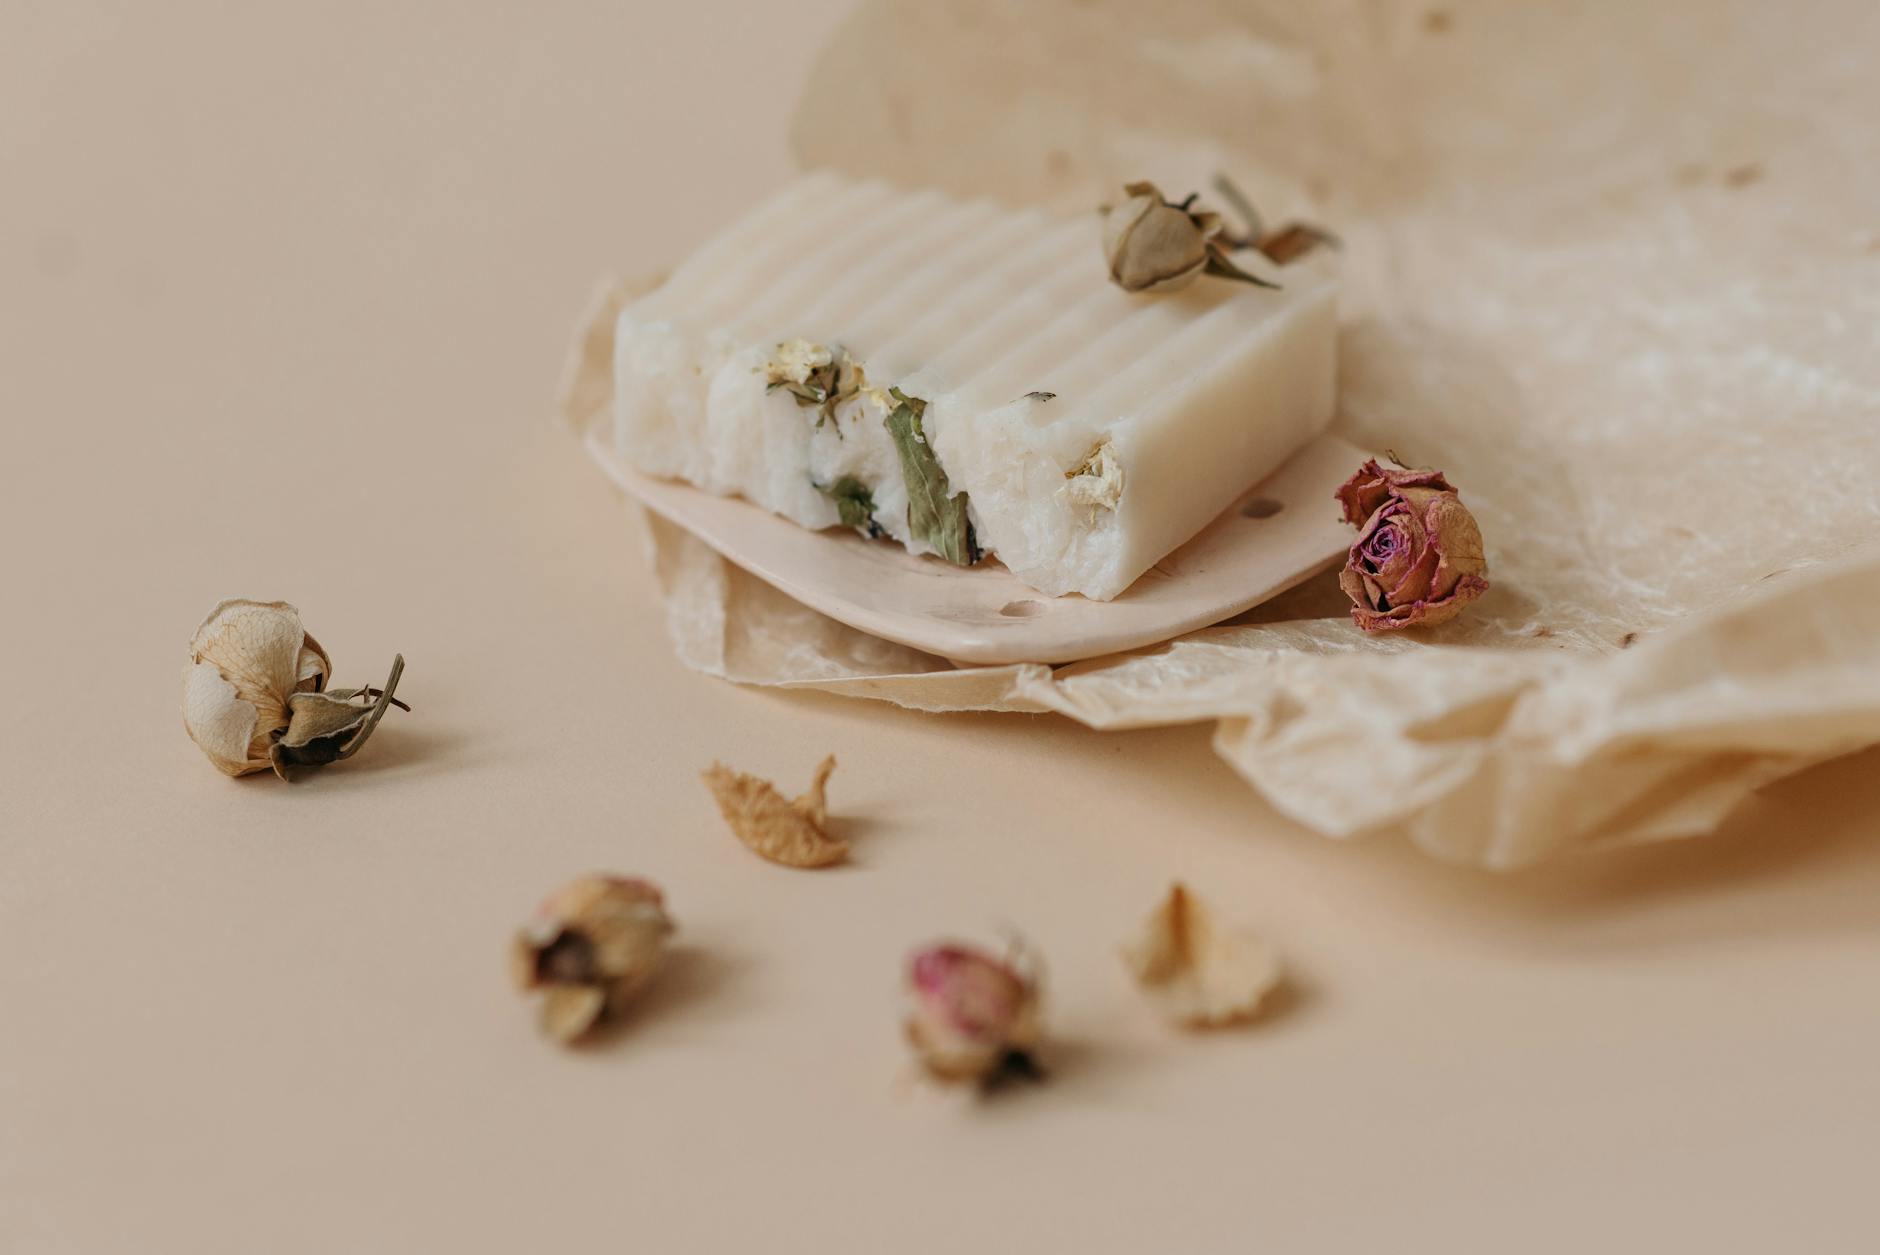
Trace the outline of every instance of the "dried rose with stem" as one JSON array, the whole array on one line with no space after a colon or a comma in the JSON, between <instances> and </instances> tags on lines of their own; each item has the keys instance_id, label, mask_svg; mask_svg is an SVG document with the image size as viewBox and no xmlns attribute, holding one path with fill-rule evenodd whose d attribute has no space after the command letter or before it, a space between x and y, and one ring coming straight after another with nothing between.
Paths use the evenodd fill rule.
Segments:
<instances>
[{"instance_id":1,"label":"dried rose with stem","mask_svg":"<svg viewBox=\"0 0 1880 1255\"><path fill-rule=\"evenodd\" d=\"M1103 210L1103 250L1112 281L1128 292L1174 292L1185 288L1204 273L1272 289L1279 286L1241 269L1227 257L1223 222L1218 214L1192 210L1197 193L1179 202L1169 202L1152 182L1131 182L1123 189L1128 200Z\"/></svg>"},{"instance_id":2,"label":"dried rose with stem","mask_svg":"<svg viewBox=\"0 0 1880 1255\"><path fill-rule=\"evenodd\" d=\"M992 1087L1011 1079L1042 1079L1043 1072L1036 1055L1042 1036L1039 1012L1040 982L1035 966L1021 950L1000 959L962 943L942 942L919 949L909 959L905 981L910 1009L903 1028L924 1070L937 1081Z\"/></svg>"},{"instance_id":3,"label":"dried rose with stem","mask_svg":"<svg viewBox=\"0 0 1880 1255\"><path fill-rule=\"evenodd\" d=\"M404 666L402 655L396 656L383 688L326 689L332 666L326 651L304 630L298 610L289 603L230 599L218 604L190 640L190 662L185 670L183 712L186 731L218 769L234 777L270 768L283 779L294 779L303 771L352 756L369 739L389 706L411 709L393 696Z\"/></svg>"},{"instance_id":4,"label":"dried rose with stem","mask_svg":"<svg viewBox=\"0 0 1880 1255\"><path fill-rule=\"evenodd\" d=\"M1428 469L1386 468L1372 458L1336 491L1346 521L1361 528L1338 581L1353 603L1352 618L1362 630L1372 633L1445 623L1488 589L1483 541L1477 522L1442 472Z\"/></svg>"}]
</instances>

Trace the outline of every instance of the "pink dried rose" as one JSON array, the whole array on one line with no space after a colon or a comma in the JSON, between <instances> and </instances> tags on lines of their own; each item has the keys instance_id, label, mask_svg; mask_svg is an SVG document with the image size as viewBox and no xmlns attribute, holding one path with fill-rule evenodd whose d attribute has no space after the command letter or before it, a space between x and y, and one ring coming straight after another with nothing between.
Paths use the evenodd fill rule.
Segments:
<instances>
[{"instance_id":1,"label":"pink dried rose","mask_svg":"<svg viewBox=\"0 0 1880 1255\"><path fill-rule=\"evenodd\" d=\"M1383 467L1373 458L1336 491L1347 521L1361 528L1340 578L1340 585L1353 602L1352 619L1366 633L1445 623L1488 588L1482 538L1476 521L1441 471Z\"/></svg>"},{"instance_id":2,"label":"pink dried rose","mask_svg":"<svg viewBox=\"0 0 1880 1255\"><path fill-rule=\"evenodd\" d=\"M1033 1053L1040 1039L1038 981L1018 963L1003 961L971 947L950 942L923 948L910 958L907 983L911 1009L904 1029L924 1069L938 1081L989 1084L1012 1078L1036 1078L1041 1074Z\"/></svg>"}]
</instances>

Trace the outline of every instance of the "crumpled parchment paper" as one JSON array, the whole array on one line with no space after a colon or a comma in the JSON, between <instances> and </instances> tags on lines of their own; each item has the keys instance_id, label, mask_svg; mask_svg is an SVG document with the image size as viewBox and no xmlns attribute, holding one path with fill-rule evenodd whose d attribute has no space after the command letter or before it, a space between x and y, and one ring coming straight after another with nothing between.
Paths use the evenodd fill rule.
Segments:
<instances>
[{"instance_id":1,"label":"crumpled parchment paper","mask_svg":"<svg viewBox=\"0 0 1880 1255\"><path fill-rule=\"evenodd\" d=\"M1477 2L1178 0L1149 7L1120 0L880 0L860 8L815 65L794 128L802 163L1082 211L1144 176L1178 196L1228 172L1274 220L1302 215L1342 237L1341 435L1447 471L1484 527L1494 588L1456 623L1426 632L1363 638L1328 576L1223 625L1145 651L1072 665L963 668L844 627L771 590L671 524L649 518L650 544L678 652L689 666L742 683L815 688L930 710L1051 710L1101 730L1216 719L1215 749L1282 812L1331 837L1398 831L1442 859L1506 868L1576 845L1700 834L1763 783L1880 740L1880 182L1872 128L1880 113L1880 6L1849 0L1768 5L1755 0ZM604 410L612 293L574 359L565 409L578 422Z\"/></svg>"}]
</instances>

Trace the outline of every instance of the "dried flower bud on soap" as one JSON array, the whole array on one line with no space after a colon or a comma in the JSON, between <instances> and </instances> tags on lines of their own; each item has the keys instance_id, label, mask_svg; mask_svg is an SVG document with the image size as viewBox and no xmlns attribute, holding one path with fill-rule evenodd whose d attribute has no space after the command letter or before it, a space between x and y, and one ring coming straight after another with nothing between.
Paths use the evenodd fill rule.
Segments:
<instances>
[{"instance_id":1,"label":"dried flower bud on soap","mask_svg":"<svg viewBox=\"0 0 1880 1255\"><path fill-rule=\"evenodd\" d=\"M1103 250L1112 280L1127 292L1171 292L1183 289L1204 273L1270 288L1278 286L1240 269L1227 258L1223 238L1224 225L1218 214L1192 211L1193 194L1178 204L1167 201L1152 182L1127 184L1124 204L1104 209Z\"/></svg>"}]
</instances>

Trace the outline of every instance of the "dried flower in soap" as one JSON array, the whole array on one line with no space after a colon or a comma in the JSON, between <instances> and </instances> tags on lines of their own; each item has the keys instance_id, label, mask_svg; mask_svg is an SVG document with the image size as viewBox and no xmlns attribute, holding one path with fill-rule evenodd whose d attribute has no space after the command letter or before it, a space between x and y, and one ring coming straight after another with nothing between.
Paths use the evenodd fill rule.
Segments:
<instances>
[{"instance_id":1,"label":"dried flower in soap","mask_svg":"<svg viewBox=\"0 0 1880 1255\"><path fill-rule=\"evenodd\" d=\"M778 344L775 356L765 366L766 392L781 388L791 395L799 408L816 407L819 412L816 427L834 419L836 408L868 387L865 371L840 345L833 349L801 338ZM839 423L835 429L839 438L842 434Z\"/></svg>"},{"instance_id":2,"label":"dried flower in soap","mask_svg":"<svg viewBox=\"0 0 1880 1255\"><path fill-rule=\"evenodd\" d=\"M1269 945L1253 933L1224 931L1216 927L1207 909L1178 882L1145 922L1141 934L1122 949L1123 959L1146 994L1173 1021L1191 1027L1218 1026L1251 1017L1281 976L1278 957Z\"/></svg>"},{"instance_id":3,"label":"dried flower in soap","mask_svg":"<svg viewBox=\"0 0 1880 1255\"><path fill-rule=\"evenodd\" d=\"M236 776L270 768L287 780L302 770L350 757L367 741L389 704L409 709L392 697L404 665L398 656L383 689L326 689L331 667L329 656L303 628L297 608L285 602L266 603L237 599L221 602L193 635L185 677L183 712L186 731L220 771Z\"/></svg>"},{"instance_id":4,"label":"dried flower in soap","mask_svg":"<svg viewBox=\"0 0 1880 1255\"><path fill-rule=\"evenodd\" d=\"M592 874L574 880L543 901L534 918L515 936L511 957L512 974L521 990L543 990L540 1012L542 1031L560 1043L572 1042L618 1012L626 999L656 970L674 926L664 909L662 892L654 885L641 879Z\"/></svg>"},{"instance_id":5,"label":"dried flower in soap","mask_svg":"<svg viewBox=\"0 0 1880 1255\"><path fill-rule=\"evenodd\" d=\"M1347 521L1361 528L1339 582L1353 602L1353 620L1367 633L1444 623L1488 589L1483 543L1478 524L1440 471L1384 468L1373 458L1336 491Z\"/></svg>"},{"instance_id":6,"label":"dried flower in soap","mask_svg":"<svg viewBox=\"0 0 1880 1255\"><path fill-rule=\"evenodd\" d=\"M1126 202L1104 210L1103 248L1111 279L1128 292L1172 292L1186 287L1204 272L1269 288L1278 286L1240 269L1227 258L1222 236L1223 222L1216 213L1191 211L1194 194L1177 204L1167 201L1152 182L1136 182L1125 186Z\"/></svg>"},{"instance_id":7,"label":"dried flower in soap","mask_svg":"<svg viewBox=\"0 0 1880 1255\"><path fill-rule=\"evenodd\" d=\"M909 959L907 989L911 1006L904 1030L926 1072L941 1081L992 1084L1011 1078L1037 1078L1041 1073L1034 1054L1041 1039L1038 980L1017 957L1005 962L963 944L943 943L920 950Z\"/></svg>"},{"instance_id":8,"label":"dried flower in soap","mask_svg":"<svg viewBox=\"0 0 1880 1255\"><path fill-rule=\"evenodd\" d=\"M871 489L855 476L844 475L831 484L818 483L812 479L812 486L835 505L841 524L868 538L877 538L885 534L874 517L876 508Z\"/></svg>"},{"instance_id":9,"label":"dried flower in soap","mask_svg":"<svg viewBox=\"0 0 1880 1255\"><path fill-rule=\"evenodd\" d=\"M847 855L848 844L827 834L826 782L837 764L833 754L821 762L807 792L794 799L785 799L771 782L714 763L702 776L729 827L746 846L770 861L798 868L821 867L842 861Z\"/></svg>"},{"instance_id":10,"label":"dried flower in soap","mask_svg":"<svg viewBox=\"0 0 1880 1255\"><path fill-rule=\"evenodd\" d=\"M1071 504L1114 511L1120 503L1124 485L1123 469L1110 441L1104 440L1078 465L1065 473L1066 483L1058 494Z\"/></svg>"}]
</instances>

